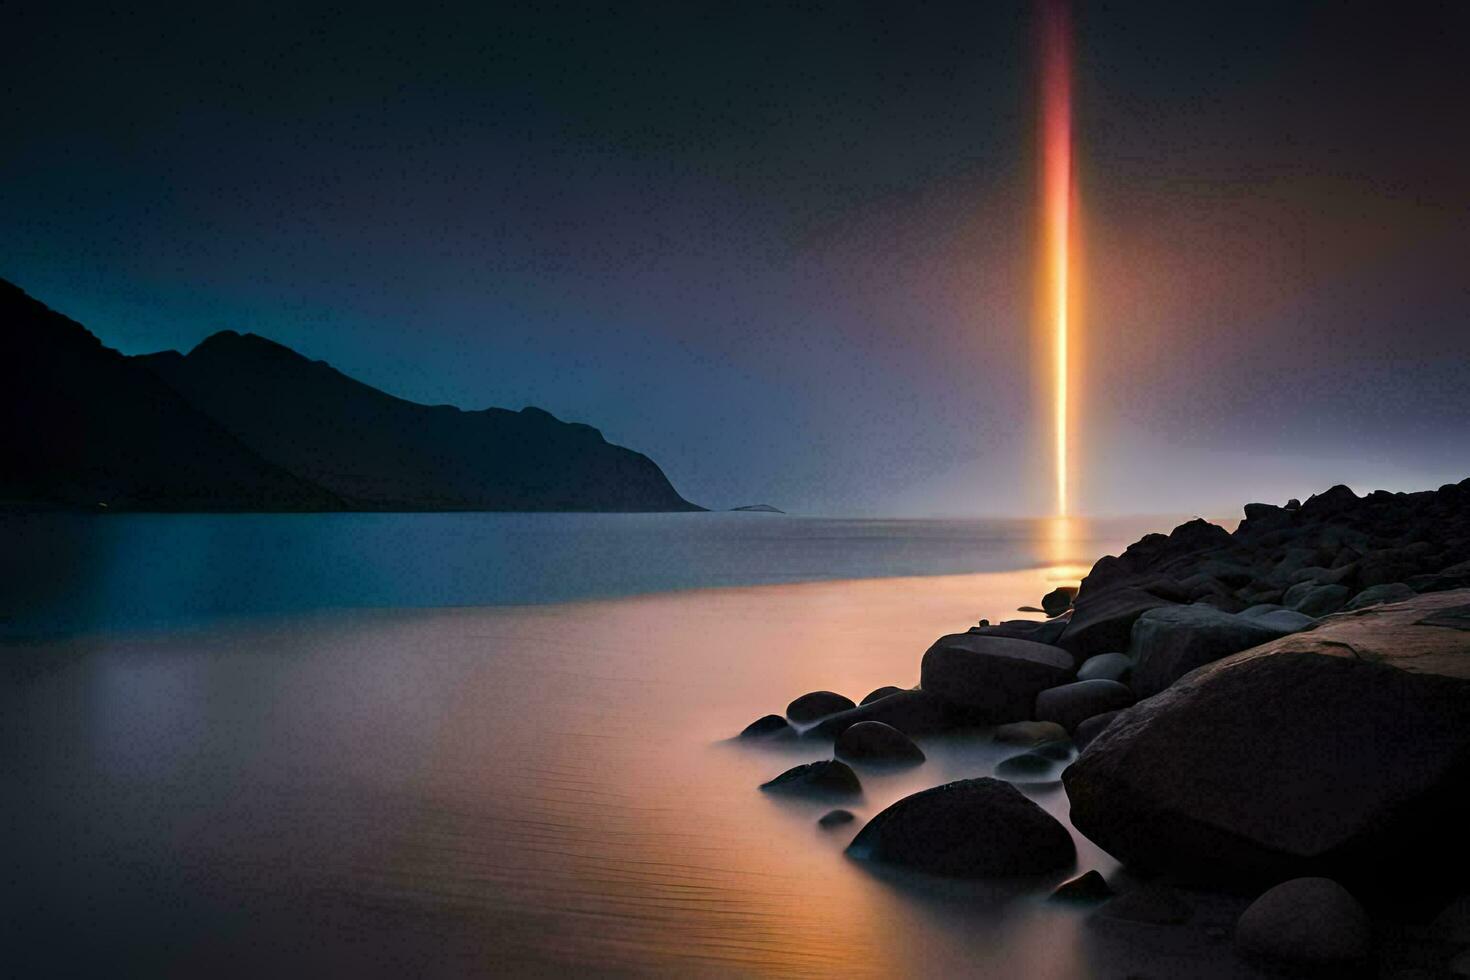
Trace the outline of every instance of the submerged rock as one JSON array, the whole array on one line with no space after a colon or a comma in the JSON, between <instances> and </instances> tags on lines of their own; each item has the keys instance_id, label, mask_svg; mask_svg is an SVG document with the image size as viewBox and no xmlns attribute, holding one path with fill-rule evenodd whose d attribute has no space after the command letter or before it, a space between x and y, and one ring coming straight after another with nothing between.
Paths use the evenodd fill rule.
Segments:
<instances>
[{"instance_id":1,"label":"submerged rock","mask_svg":"<svg viewBox=\"0 0 1470 980\"><path fill-rule=\"evenodd\" d=\"M1244 954L1304 966L1319 966L1363 960L1371 950L1371 927L1367 913L1354 897L1338 883L1326 878L1309 877L1290 880L1271 888L1252 903L1239 918L1235 933L1235 946Z\"/></svg>"},{"instance_id":2,"label":"submerged rock","mask_svg":"<svg viewBox=\"0 0 1470 980\"><path fill-rule=\"evenodd\" d=\"M1301 876L1330 876L1363 895L1387 893L1422 902L1459 885L1470 864L1461 833L1470 815L1470 796L1462 792L1470 776L1470 632L1430 624L1470 605L1470 592L1448 592L1363 610L1206 666L1164 692L1119 714L1063 774L1075 828L1135 870L1170 873L1210 883L1270 883Z\"/></svg>"},{"instance_id":3,"label":"submerged rock","mask_svg":"<svg viewBox=\"0 0 1470 980\"><path fill-rule=\"evenodd\" d=\"M770 714L756 720L741 731L738 737L744 739L759 739L794 735L794 730L784 717L778 715Z\"/></svg>"},{"instance_id":4,"label":"submerged rock","mask_svg":"<svg viewBox=\"0 0 1470 980\"><path fill-rule=\"evenodd\" d=\"M1045 754L1038 752L1027 752L1001 761L996 767L996 776L1009 781L1033 781L1040 777L1046 777L1054 780L1058 761Z\"/></svg>"},{"instance_id":5,"label":"submerged rock","mask_svg":"<svg viewBox=\"0 0 1470 980\"><path fill-rule=\"evenodd\" d=\"M883 722L869 720L858 722L848 727L836 737L835 755L850 762L915 765L925 761L925 754L909 737L899 730Z\"/></svg>"},{"instance_id":6,"label":"submerged rock","mask_svg":"<svg viewBox=\"0 0 1470 980\"><path fill-rule=\"evenodd\" d=\"M1052 900L1081 903L1104 901L1115 894L1101 874L1095 869L1068 881L1057 887L1050 896Z\"/></svg>"},{"instance_id":7,"label":"submerged rock","mask_svg":"<svg viewBox=\"0 0 1470 980\"><path fill-rule=\"evenodd\" d=\"M874 701L887 697L891 695L900 693L905 689L890 685L877 688L864 697L859 703L860 706L869 704Z\"/></svg>"},{"instance_id":8,"label":"submerged rock","mask_svg":"<svg viewBox=\"0 0 1470 980\"><path fill-rule=\"evenodd\" d=\"M1096 679L1078 681L1042 691L1036 698L1035 715L1038 720L1055 722L1069 731L1075 730L1080 723L1096 715L1125 708L1133 704L1136 698L1131 688L1116 681Z\"/></svg>"},{"instance_id":9,"label":"submerged rock","mask_svg":"<svg viewBox=\"0 0 1470 980\"><path fill-rule=\"evenodd\" d=\"M993 736L996 741L1001 743L1028 746L1040 745L1051 742L1064 741L1068 736L1066 730L1054 722L1040 721L1022 721L999 725L994 731Z\"/></svg>"},{"instance_id":10,"label":"submerged rock","mask_svg":"<svg viewBox=\"0 0 1470 980\"><path fill-rule=\"evenodd\" d=\"M808 723L839 712L850 709L856 706L851 699L830 691L816 691L801 696L790 703L786 710L786 717L795 722Z\"/></svg>"},{"instance_id":11,"label":"submerged rock","mask_svg":"<svg viewBox=\"0 0 1470 980\"><path fill-rule=\"evenodd\" d=\"M817 822L823 829L830 829L853 822L855 818L853 813L844 809L835 809L823 815Z\"/></svg>"},{"instance_id":12,"label":"submerged rock","mask_svg":"<svg viewBox=\"0 0 1470 980\"><path fill-rule=\"evenodd\" d=\"M875 816L859 833L846 850L854 858L884 862L935 874L968 878L1041 874L1068 866L1076 859L1072 838L1063 825L1009 783L989 777L952 782L905 797Z\"/></svg>"},{"instance_id":13,"label":"submerged rock","mask_svg":"<svg viewBox=\"0 0 1470 980\"><path fill-rule=\"evenodd\" d=\"M921 689L964 710L981 723L1003 723L1030 719L1036 696L1040 691L1072 679L1072 660L1064 651L1047 645L1024 640L966 633L942 637L924 655L921 667Z\"/></svg>"},{"instance_id":14,"label":"submerged rock","mask_svg":"<svg viewBox=\"0 0 1470 980\"><path fill-rule=\"evenodd\" d=\"M770 792L821 795L855 795L861 792L861 784L855 772L845 763L835 760L822 760L791 768L768 782L761 784L761 789Z\"/></svg>"}]
</instances>

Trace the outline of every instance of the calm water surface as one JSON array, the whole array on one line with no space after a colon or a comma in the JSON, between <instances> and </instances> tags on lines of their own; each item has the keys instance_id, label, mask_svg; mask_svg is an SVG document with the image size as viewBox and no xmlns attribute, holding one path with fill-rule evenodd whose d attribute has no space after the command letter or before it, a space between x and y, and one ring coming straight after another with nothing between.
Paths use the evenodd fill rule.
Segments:
<instances>
[{"instance_id":1,"label":"calm water surface","mask_svg":"<svg viewBox=\"0 0 1470 980\"><path fill-rule=\"evenodd\" d=\"M930 761L900 774L866 774L856 824L828 833L814 825L826 805L770 798L755 788L788 766L829 755L816 745L754 748L727 741L749 721L816 687L860 696L879 685L916 683L919 657L935 636L1027 604L1086 560L1137 537L1139 526L1054 527L1043 523L810 521L766 516L333 515L313 517L8 518L0 692L0 796L3 800L7 968L20 974L443 976L577 971L604 974L1081 976L1112 971L1122 955L1117 937L1039 899L1059 879L975 887L878 872L841 854L862 821L904 794L951 779L988 774L1007 753L982 736L921 741ZM1232 974L1214 950L1182 941L1152 964L1157 975ZM1043 806L1065 819L1064 794L1055 783L1027 788ZM1078 870L1115 864L1080 836Z\"/></svg>"}]
</instances>

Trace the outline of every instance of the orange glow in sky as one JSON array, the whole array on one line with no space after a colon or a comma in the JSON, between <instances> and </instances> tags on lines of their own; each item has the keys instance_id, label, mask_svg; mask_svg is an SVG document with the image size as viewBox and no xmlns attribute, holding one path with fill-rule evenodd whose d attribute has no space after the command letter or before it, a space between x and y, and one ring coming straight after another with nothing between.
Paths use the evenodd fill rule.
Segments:
<instances>
[{"instance_id":1,"label":"orange glow in sky","mask_svg":"<svg viewBox=\"0 0 1470 980\"><path fill-rule=\"evenodd\" d=\"M1061 516L1069 513L1068 349L1069 345L1069 257L1072 199L1072 150L1070 28L1067 8L1063 0L1044 0L1041 61L1041 129L1043 228L1046 294L1044 317L1048 320L1052 337L1054 399L1056 511Z\"/></svg>"}]
</instances>

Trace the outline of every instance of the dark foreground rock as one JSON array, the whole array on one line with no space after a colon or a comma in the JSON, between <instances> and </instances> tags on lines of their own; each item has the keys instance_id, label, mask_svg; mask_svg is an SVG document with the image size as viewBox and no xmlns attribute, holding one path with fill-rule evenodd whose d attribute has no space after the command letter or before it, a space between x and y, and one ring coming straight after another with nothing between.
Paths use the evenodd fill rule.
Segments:
<instances>
[{"instance_id":1,"label":"dark foreground rock","mask_svg":"<svg viewBox=\"0 0 1470 980\"><path fill-rule=\"evenodd\" d=\"M1042 691L1036 698L1035 716L1038 720L1054 722L1071 732L1090 717L1128 707L1136 700L1134 693L1128 686L1112 680L1095 679L1078 681Z\"/></svg>"},{"instance_id":2,"label":"dark foreground rock","mask_svg":"<svg viewBox=\"0 0 1470 980\"><path fill-rule=\"evenodd\" d=\"M861 784L856 774L847 764L836 760L823 760L794 767L760 786L764 791L788 794L830 795L835 796L860 794Z\"/></svg>"},{"instance_id":3,"label":"dark foreground rock","mask_svg":"<svg viewBox=\"0 0 1470 980\"><path fill-rule=\"evenodd\" d=\"M964 715L929 692L920 691L901 691L889 696L826 718L805 733L810 737L835 738L852 725L865 721L878 721L887 724L912 737L948 731L965 724Z\"/></svg>"},{"instance_id":4,"label":"dark foreground rock","mask_svg":"<svg viewBox=\"0 0 1470 980\"><path fill-rule=\"evenodd\" d=\"M771 714L762 717L753 722L740 732L739 737L743 739L763 739L794 735L794 730L783 716Z\"/></svg>"},{"instance_id":5,"label":"dark foreground rock","mask_svg":"<svg viewBox=\"0 0 1470 980\"><path fill-rule=\"evenodd\" d=\"M837 756L852 763L899 765L915 765L925 761L925 756L921 749L903 732L885 723L877 721L862 721L848 727L836 738L834 750Z\"/></svg>"},{"instance_id":6,"label":"dark foreground rock","mask_svg":"<svg viewBox=\"0 0 1470 980\"><path fill-rule=\"evenodd\" d=\"M1190 604L1151 609L1140 615L1133 627L1129 652L1135 664L1132 685L1140 697L1148 697L1164 689L1190 671L1226 656L1276 639L1294 631L1275 627L1259 616L1233 615L1203 604Z\"/></svg>"},{"instance_id":7,"label":"dark foreground rock","mask_svg":"<svg viewBox=\"0 0 1470 980\"><path fill-rule=\"evenodd\" d=\"M848 697L829 691L816 691L798 697L787 706L786 717L796 723L807 723L856 707L855 703Z\"/></svg>"},{"instance_id":8,"label":"dark foreground rock","mask_svg":"<svg viewBox=\"0 0 1470 980\"><path fill-rule=\"evenodd\" d=\"M1290 880L1272 888L1255 900L1240 917L1234 936L1236 948L1244 954L1296 965L1315 966L1349 963L1366 958L1371 951L1371 927L1367 913L1354 897L1338 883L1326 878L1310 877Z\"/></svg>"},{"instance_id":9,"label":"dark foreground rock","mask_svg":"<svg viewBox=\"0 0 1470 980\"><path fill-rule=\"evenodd\" d=\"M1055 647L1026 640L965 633L946 636L935 642L924 655L921 667L921 689L965 711L982 723L997 724L1031 719L1036 696L1041 690L1069 681L1073 674L1072 660L1065 652Z\"/></svg>"},{"instance_id":10,"label":"dark foreground rock","mask_svg":"<svg viewBox=\"0 0 1470 980\"><path fill-rule=\"evenodd\" d=\"M847 849L851 857L889 863L928 873L967 878L1042 874L1064 868L1076 859L1071 837L1063 825L1009 783L987 777L949 783L903 798L877 815L862 829Z\"/></svg>"},{"instance_id":11,"label":"dark foreground rock","mask_svg":"<svg viewBox=\"0 0 1470 980\"><path fill-rule=\"evenodd\" d=\"M1425 901L1463 881L1470 855L1462 837L1470 809L1470 656L1470 629L1430 624L1470 621L1470 590L1436 594L1337 616L1309 632L1292 635L1204 667L1166 691L1119 714L1064 773L1074 827L1134 869L1172 873L1207 883L1269 884L1301 876L1330 876L1364 898L1378 895Z\"/></svg>"},{"instance_id":12,"label":"dark foreground rock","mask_svg":"<svg viewBox=\"0 0 1470 980\"><path fill-rule=\"evenodd\" d=\"M1079 664L1092 656L1128 648L1134 622L1146 611L1171 604L1171 601L1140 588L1118 587L1099 593L1096 589L1079 595L1069 624L1059 639L1059 645L1073 654Z\"/></svg>"}]
</instances>

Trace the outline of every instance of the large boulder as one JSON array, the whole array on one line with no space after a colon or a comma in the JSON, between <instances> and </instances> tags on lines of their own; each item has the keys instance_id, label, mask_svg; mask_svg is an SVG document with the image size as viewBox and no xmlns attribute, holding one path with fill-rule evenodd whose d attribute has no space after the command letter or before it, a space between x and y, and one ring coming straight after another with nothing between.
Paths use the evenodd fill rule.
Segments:
<instances>
[{"instance_id":1,"label":"large boulder","mask_svg":"<svg viewBox=\"0 0 1470 980\"><path fill-rule=\"evenodd\" d=\"M1070 621L1057 642L1080 662L1094 655L1126 649L1134 623L1143 613L1151 609L1167 606L1171 603L1139 588L1120 586L1098 593L1083 592L1075 603Z\"/></svg>"},{"instance_id":2,"label":"large boulder","mask_svg":"<svg viewBox=\"0 0 1470 980\"><path fill-rule=\"evenodd\" d=\"M1076 860L1071 836L1062 824L1009 783L988 777L951 782L901 799L875 816L854 839L846 851L855 858L889 863L934 874L969 878L1042 874L1068 867Z\"/></svg>"},{"instance_id":3,"label":"large boulder","mask_svg":"<svg viewBox=\"0 0 1470 980\"><path fill-rule=\"evenodd\" d=\"M852 725L865 721L878 721L887 724L912 737L948 731L966 724L962 713L932 693L920 690L905 690L851 709L829 716L805 732L808 737L835 738Z\"/></svg>"},{"instance_id":4,"label":"large boulder","mask_svg":"<svg viewBox=\"0 0 1470 980\"><path fill-rule=\"evenodd\" d=\"M925 761L925 754L906 734L885 723L871 720L859 722L848 727L836 738L834 750L838 757L852 763L903 765L919 764Z\"/></svg>"},{"instance_id":5,"label":"large boulder","mask_svg":"<svg viewBox=\"0 0 1470 980\"><path fill-rule=\"evenodd\" d=\"M1078 681L1045 690L1036 697L1035 716L1038 720L1055 722L1071 732L1083 721L1096 715L1125 708L1133 704L1137 698L1128 686L1113 680L1095 679Z\"/></svg>"},{"instance_id":6,"label":"large boulder","mask_svg":"<svg viewBox=\"0 0 1470 980\"><path fill-rule=\"evenodd\" d=\"M1371 925L1366 911L1350 893L1335 881L1319 877L1306 877L1283 882L1264 893L1247 908L1238 921L1235 933L1235 945L1243 954L1301 966L1314 967L1348 963L1364 959L1371 950Z\"/></svg>"},{"instance_id":7,"label":"large boulder","mask_svg":"<svg viewBox=\"0 0 1470 980\"><path fill-rule=\"evenodd\" d=\"M1036 696L1042 690L1070 680L1073 673L1072 657L1059 648L1025 640L965 633L941 637L924 655L921 666L921 689L960 709L980 723L996 724L1030 719Z\"/></svg>"},{"instance_id":8,"label":"large boulder","mask_svg":"<svg viewBox=\"0 0 1470 980\"><path fill-rule=\"evenodd\" d=\"M1227 613L1203 604L1153 608L1140 615L1133 628L1129 651L1134 663L1132 686L1140 697L1148 697L1164 689L1192 670L1231 654L1277 639L1290 631L1266 625L1262 619Z\"/></svg>"},{"instance_id":9,"label":"large boulder","mask_svg":"<svg viewBox=\"0 0 1470 980\"><path fill-rule=\"evenodd\" d=\"M796 723L807 723L857 706L850 698L830 691L816 691L798 697L787 706L786 717Z\"/></svg>"},{"instance_id":10,"label":"large boulder","mask_svg":"<svg viewBox=\"0 0 1470 980\"><path fill-rule=\"evenodd\" d=\"M1137 871L1169 872L1207 883L1271 884L1299 876L1330 876L1362 895L1385 894L1429 900L1437 888L1458 886L1470 862L1461 834L1470 813L1470 795L1462 792L1470 775L1470 589L1360 610L1206 666L1157 695L1117 715L1064 773L1074 827Z\"/></svg>"}]
</instances>

